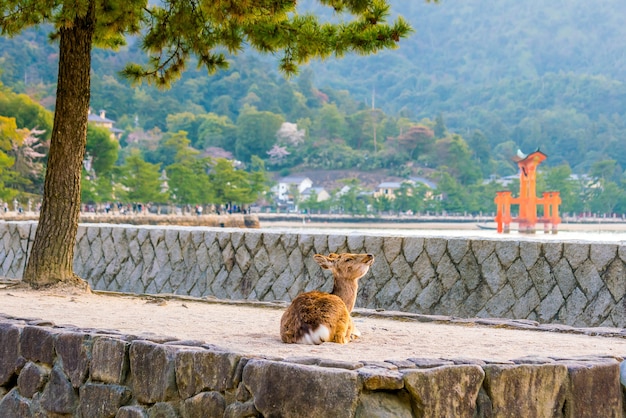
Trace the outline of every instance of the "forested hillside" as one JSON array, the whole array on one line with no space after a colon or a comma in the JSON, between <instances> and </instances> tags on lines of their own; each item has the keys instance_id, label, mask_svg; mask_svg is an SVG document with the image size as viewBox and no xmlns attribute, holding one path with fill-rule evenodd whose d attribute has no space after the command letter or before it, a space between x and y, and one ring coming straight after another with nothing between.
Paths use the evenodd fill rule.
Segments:
<instances>
[{"instance_id":1,"label":"forested hillside","mask_svg":"<svg viewBox=\"0 0 626 418\"><path fill-rule=\"evenodd\" d=\"M418 120L442 114L449 129L467 136L478 129L487 137L492 148L509 140L526 150L541 147L550 157L546 164L556 165L566 161L577 171L587 171L595 159L616 158L622 167L626 167L626 148L624 120L626 116L626 72L626 29L622 17L626 15L626 3L618 0L597 1L571 0L542 1L488 0L471 0L456 2L444 0L438 5L417 1L395 1L395 9L414 25L416 33L396 51L382 53L374 57L349 58L313 65L318 85L347 90L358 100L370 102L373 87L376 91L376 104L390 113L407 115Z\"/></svg>"},{"instance_id":2,"label":"forested hillside","mask_svg":"<svg viewBox=\"0 0 626 418\"><path fill-rule=\"evenodd\" d=\"M477 0L428 2L394 0L392 11L405 17L416 31L395 50L368 57L352 56L304 65L299 76L288 80L278 73L273 58L247 53L230 59L230 68L210 76L191 66L171 89L163 91L147 85L133 86L118 75L126 63L146 60L135 40L117 52L97 50L93 51L92 108L101 109L123 130L118 168L131 156L163 169L177 163L177 154L188 147L200 156L236 158L249 166L256 156L266 169L284 174L306 170L335 169L385 170L395 176L422 175L437 180L448 198L446 210L490 210L495 185L486 190L482 179L513 174L517 171L511 159L519 147L527 153L539 148L550 157L545 162L547 185L563 189L564 173L585 174L604 185L591 194L574 190L564 204L568 211L626 211L626 203L623 171L626 166L626 91L625 82L626 46L625 3L617 0L594 1L572 0L551 1ZM49 110L53 108L57 61L57 45L47 42L47 27L10 39L0 38L0 79L6 92L25 93ZM315 13L328 12L310 0L301 6ZM608 201L596 195L603 190L611 191ZM4 109L0 100L0 116L15 117Z\"/></svg>"}]
</instances>

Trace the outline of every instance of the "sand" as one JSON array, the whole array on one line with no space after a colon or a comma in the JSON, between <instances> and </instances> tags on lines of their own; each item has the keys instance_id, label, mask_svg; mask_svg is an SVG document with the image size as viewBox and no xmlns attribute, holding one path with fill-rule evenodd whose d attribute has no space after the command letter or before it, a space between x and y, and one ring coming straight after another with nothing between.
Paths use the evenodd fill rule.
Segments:
<instances>
[{"instance_id":1,"label":"sand","mask_svg":"<svg viewBox=\"0 0 626 418\"><path fill-rule=\"evenodd\" d=\"M220 302L189 298L170 298L115 294L100 292L87 294L70 289L32 290L23 285L14 286L15 281L5 281L0 286L0 314L21 318L48 320L58 325L72 325L82 328L94 328L112 330L134 335L149 333L185 340L195 340L214 345L242 354L287 358L292 357L313 357L332 360L363 361L405 360L411 358L455 358L491 360L510 360L530 356L569 358L583 356L600 356L626 357L626 338L501 328L474 324L432 323L360 316L372 312L356 309L354 322L363 334L360 339L345 345L326 343L318 346L285 344L279 340L279 323L285 305Z\"/></svg>"}]
</instances>

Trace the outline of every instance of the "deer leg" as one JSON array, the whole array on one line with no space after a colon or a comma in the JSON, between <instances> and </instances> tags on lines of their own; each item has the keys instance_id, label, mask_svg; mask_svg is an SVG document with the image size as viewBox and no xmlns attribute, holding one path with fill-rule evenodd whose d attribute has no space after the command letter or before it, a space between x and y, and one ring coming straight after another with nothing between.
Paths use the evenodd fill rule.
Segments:
<instances>
[{"instance_id":1,"label":"deer leg","mask_svg":"<svg viewBox=\"0 0 626 418\"><path fill-rule=\"evenodd\" d=\"M353 321L352 317L349 318L348 332L346 336L349 340L353 340L357 339L361 337L361 333L356 327Z\"/></svg>"}]
</instances>

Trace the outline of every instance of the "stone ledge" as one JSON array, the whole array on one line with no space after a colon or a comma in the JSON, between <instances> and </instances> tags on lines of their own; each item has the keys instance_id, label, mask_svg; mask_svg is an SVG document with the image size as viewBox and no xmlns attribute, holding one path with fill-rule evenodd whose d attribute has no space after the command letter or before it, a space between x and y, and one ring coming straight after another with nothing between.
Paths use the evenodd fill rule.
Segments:
<instances>
[{"instance_id":1,"label":"stone ledge","mask_svg":"<svg viewBox=\"0 0 626 418\"><path fill-rule=\"evenodd\" d=\"M131 335L108 330L82 329L71 326L59 326L42 319L12 319L0 317L0 416L24 416L25 412L79 416L148 416L195 417L212 410L212 416L283 416L288 417L321 416L432 416L510 416L617 417L622 416L623 395L620 380L620 358L597 356L566 358L556 356L516 358L509 361L465 358L412 358L398 361L364 362L331 361L327 359L255 357L222 350L209 344L156 335Z\"/></svg>"}]
</instances>

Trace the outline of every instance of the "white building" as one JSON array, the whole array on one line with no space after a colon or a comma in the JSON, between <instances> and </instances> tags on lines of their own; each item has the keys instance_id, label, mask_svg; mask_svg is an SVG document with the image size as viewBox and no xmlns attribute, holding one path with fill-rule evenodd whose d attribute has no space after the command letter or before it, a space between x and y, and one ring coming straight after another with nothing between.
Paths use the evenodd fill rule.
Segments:
<instances>
[{"instance_id":1,"label":"white building","mask_svg":"<svg viewBox=\"0 0 626 418\"><path fill-rule=\"evenodd\" d=\"M306 190L312 187L313 183L311 179L307 177L293 176L280 178L277 183L271 190L275 195L278 200L286 202L289 201L293 201L293 196L290 196L294 190L301 194Z\"/></svg>"}]
</instances>

